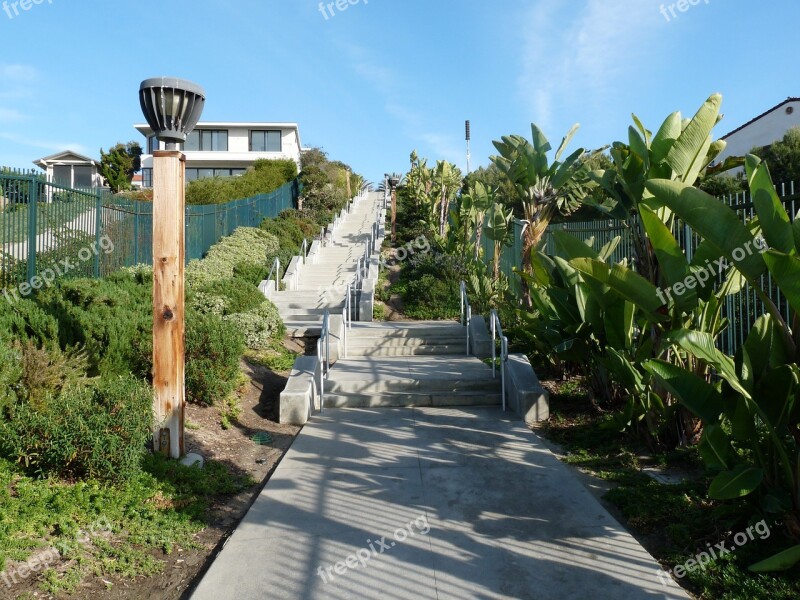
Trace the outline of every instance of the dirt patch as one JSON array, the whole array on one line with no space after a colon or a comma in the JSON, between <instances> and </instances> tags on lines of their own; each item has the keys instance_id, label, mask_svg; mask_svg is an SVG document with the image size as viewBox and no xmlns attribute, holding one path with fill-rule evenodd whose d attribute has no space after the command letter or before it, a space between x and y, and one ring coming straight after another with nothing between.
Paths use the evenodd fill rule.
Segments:
<instances>
[{"instance_id":1,"label":"dirt patch","mask_svg":"<svg viewBox=\"0 0 800 600\"><path fill-rule=\"evenodd\" d=\"M242 361L242 370L250 379L241 392L241 414L226 430L222 425L222 415L219 408L188 405L186 413L186 450L225 464L233 474L250 476L258 483L210 508L206 527L196 537L200 549L177 548L168 556L154 552L154 557L163 563L162 573L133 580L111 577L89 577L72 594L59 594L56 598L85 599L123 599L130 600L153 599L175 600L189 597L191 591L254 501L301 427L282 425L277 422L279 396L287 381L288 372L273 372L265 367ZM0 589L0 598L54 598L38 588L36 578L29 578L26 588L16 587L12 590ZM54 567L67 568L67 563ZM259 443L253 439L261 439L267 443Z\"/></svg>"}]
</instances>

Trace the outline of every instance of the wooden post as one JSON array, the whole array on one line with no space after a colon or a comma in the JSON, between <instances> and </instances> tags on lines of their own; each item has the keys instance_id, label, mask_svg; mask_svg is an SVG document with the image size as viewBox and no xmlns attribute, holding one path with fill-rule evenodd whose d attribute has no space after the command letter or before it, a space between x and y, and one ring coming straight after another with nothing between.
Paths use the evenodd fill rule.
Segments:
<instances>
[{"instance_id":1,"label":"wooden post","mask_svg":"<svg viewBox=\"0 0 800 600\"><path fill-rule=\"evenodd\" d=\"M153 258L154 264L153 287L153 373L155 426L154 437L154 450L179 459L184 453L185 360L184 332L185 208L185 157L181 152L168 150L153 152Z\"/></svg>"},{"instance_id":2,"label":"wooden post","mask_svg":"<svg viewBox=\"0 0 800 600\"><path fill-rule=\"evenodd\" d=\"M352 198L351 181L351 173L349 169L346 170L347 175L347 179L346 183L347 187L347 199L349 202Z\"/></svg>"}]
</instances>

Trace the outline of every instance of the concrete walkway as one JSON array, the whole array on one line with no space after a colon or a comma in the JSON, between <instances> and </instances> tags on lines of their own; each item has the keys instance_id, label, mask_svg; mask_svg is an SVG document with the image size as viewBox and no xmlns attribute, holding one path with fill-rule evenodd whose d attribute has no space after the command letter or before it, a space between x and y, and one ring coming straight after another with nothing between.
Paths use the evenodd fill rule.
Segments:
<instances>
[{"instance_id":1,"label":"concrete walkway","mask_svg":"<svg viewBox=\"0 0 800 600\"><path fill-rule=\"evenodd\" d=\"M539 600L689 598L676 584L664 585L658 577L659 565L609 514L521 421L507 419L498 408L329 409L305 426L257 500L192 595L193 600L250 599L377 599L394 600L535 599Z\"/></svg>"}]
</instances>

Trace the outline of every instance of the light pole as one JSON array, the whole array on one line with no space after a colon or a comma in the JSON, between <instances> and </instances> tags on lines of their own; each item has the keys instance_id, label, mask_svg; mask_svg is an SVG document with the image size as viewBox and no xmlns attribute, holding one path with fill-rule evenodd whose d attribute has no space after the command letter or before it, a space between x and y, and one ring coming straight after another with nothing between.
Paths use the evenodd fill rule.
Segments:
<instances>
[{"instance_id":1,"label":"light pole","mask_svg":"<svg viewBox=\"0 0 800 600\"><path fill-rule=\"evenodd\" d=\"M465 123L466 150L467 166L467 173L470 174L471 170L471 151L470 147L471 137L471 127L470 120L466 120Z\"/></svg>"},{"instance_id":2,"label":"light pole","mask_svg":"<svg viewBox=\"0 0 800 600\"><path fill-rule=\"evenodd\" d=\"M202 112L206 95L201 87L191 82L174 78L160 77L145 80L141 83L139 97L143 113L158 140L165 142L165 150L156 150L153 154L153 367L154 409L156 421L153 440L154 451L179 459L184 453L185 357L184 332L185 208L185 156L178 150L178 146L196 126Z\"/></svg>"},{"instance_id":3,"label":"light pole","mask_svg":"<svg viewBox=\"0 0 800 600\"><path fill-rule=\"evenodd\" d=\"M400 178L395 175L390 175L388 178L388 183L391 189L391 199L392 203L391 216L391 240L394 245L396 239L396 227L397 205L396 191L400 181Z\"/></svg>"}]
</instances>

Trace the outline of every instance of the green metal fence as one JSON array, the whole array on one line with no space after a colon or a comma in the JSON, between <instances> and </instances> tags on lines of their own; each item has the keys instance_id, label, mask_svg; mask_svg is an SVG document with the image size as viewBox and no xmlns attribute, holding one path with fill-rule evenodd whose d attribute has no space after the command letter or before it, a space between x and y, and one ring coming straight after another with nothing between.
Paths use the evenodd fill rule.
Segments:
<instances>
[{"instance_id":1,"label":"green metal fence","mask_svg":"<svg viewBox=\"0 0 800 600\"><path fill-rule=\"evenodd\" d=\"M617 236L622 238L612 257L613 263L626 259L633 268L634 248L629 224L618 220L601 220L597 221L568 222L550 225L544 237L543 248L546 253L553 254L555 249L552 232L559 230L568 232L585 241L594 240L594 246L597 250ZM741 292L727 297L722 313L731 323L719 340L720 348L728 354L734 354L743 342L756 319L767 312L764 304L752 288L747 285ZM515 220L514 245L503 249L501 259L501 271L508 276L513 291L520 292L520 281L513 271L521 268L523 222ZM755 217L754 207L747 192L720 198L738 214L744 223ZM678 219L673 234L690 260L700 242L699 236ZM788 213L797 219L800 208L800 193L795 193L795 184L791 183L775 186ZM790 306L768 275L763 275L761 284L788 322L790 317ZM489 262L493 254L492 242L483 236L484 255Z\"/></svg>"},{"instance_id":2,"label":"green metal fence","mask_svg":"<svg viewBox=\"0 0 800 600\"><path fill-rule=\"evenodd\" d=\"M103 189L74 189L46 180L41 173L1 169L0 174L0 289L12 289L24 295L48 283L50 279L65 277L101 277L122 267L152 262L152 204L113 195ZM217 205L190 205L186 207L186 260L202 258L212 245L241 226L256 227L265 217L275 217L283 210L294 207L300 190L297 179L270 193Z\"/></svg>"}]
</instances>

